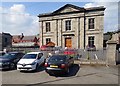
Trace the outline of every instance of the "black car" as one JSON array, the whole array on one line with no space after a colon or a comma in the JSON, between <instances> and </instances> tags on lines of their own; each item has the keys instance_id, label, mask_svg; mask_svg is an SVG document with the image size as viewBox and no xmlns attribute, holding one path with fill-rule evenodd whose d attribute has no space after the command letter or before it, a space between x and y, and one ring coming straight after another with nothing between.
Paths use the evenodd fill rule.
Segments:
<instances>
[{"instance_id":1,"label":"black car","mask_svg":"<svg viewBox=\"0 0 120 86\"><path fill-rule=\"evenodd\" d=\"M4 55L5 53L2 51L0 51L0 57Z\"/></svg>"},{"instance_id":2,"label":"black car","mask_svg":"<svg viewBox=\"0 0 120 86\"><path fill-rule=\"evenodd\" d=\"M8 53L7 53L0 57L0 70L7 69L12 69L16 68L16 66L17 62L21 59L24 54L25 53L17 52L10 52Z\"/></svg>"},{"instance_id":3,"label":"black car","mask_svg":"<svg viewBox=\"0 0 120 86\"><path fill-rule=\"evenodd\" d=\"M60 73L64 74L68 74L69 72L69 68L73 63L74 65L74 61L73 57L71 57L67 55L54 55L50 57L49 58L45 64L46 69L45 67L45 69L48 74L52 75L57 73L58 74L62 74Z\"/></svg>"}]
</instances>

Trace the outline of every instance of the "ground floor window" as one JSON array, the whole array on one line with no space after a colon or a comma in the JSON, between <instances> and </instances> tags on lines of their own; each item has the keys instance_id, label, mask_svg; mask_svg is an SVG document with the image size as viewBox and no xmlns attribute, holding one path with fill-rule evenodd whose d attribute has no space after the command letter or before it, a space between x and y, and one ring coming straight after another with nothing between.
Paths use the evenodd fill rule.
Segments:
<instances>
[{"instance_id":1,"label":"ground floor window","mask_svg":"<svg viewBox=\"0 0 120 86\"><path fill-rule=\"evenodd\" d=\"M94 46L94 38L96 37L92 36L89 36L88 39L88 46L92 46L90 47Z\"/></svg>"},{"instance_id":2,"label":"ground floor window","mask_svg":"<svg viewBox=\"0 0 120 86\"><path fill-rule=\"evenodd\" d=\"M46 38L46 43L47 45L50 41L51 43L51 38Z\"/></svg>"}]
</instances>

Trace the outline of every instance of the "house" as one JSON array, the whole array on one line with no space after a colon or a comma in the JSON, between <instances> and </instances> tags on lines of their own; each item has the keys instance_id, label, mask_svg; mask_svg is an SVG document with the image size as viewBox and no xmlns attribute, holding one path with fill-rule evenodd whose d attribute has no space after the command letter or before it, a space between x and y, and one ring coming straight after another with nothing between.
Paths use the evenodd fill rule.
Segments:
<instances>
[{"instance_id":1,"label":"house","mask_svg":"<svg viewBox=\"0 0 120 86\"><path fill-rule=\"evenodd\" d=\"M3 50L5 48L10 48L12 45L12 35L8 33L2 33L4 32L0 33L0 50Z\"/></svg>"},{"instance_id":2,"label":"house","mask_svg":"<svg viewBox=\"0 0 120 86\"><path fill-rule=\"evenodd\" d=\"M84 49L87 47L85 46L91 45L89 46L95 45L96 47L96 49L103 49L103 39L104 21L104 12L105 8L103 6L97 7L87 8L79 7L71 4L67 4L57 10L51 13L40 14L38 15L39 19L40 28L40 46L45 45L49 42L51 42L55 43L55 46L61 46L62 48L66 47L71 48L77 48Z\"/></svg>"},{"instance_id":3,"label":"house","mask_svg":"<svg viewBox=\"0 0 120 86\"><path fill-rule=\"evenodd\" d=\"M108 40L109 40L113 37L109 34L104 34L103 45L104 48L107 47L107 44L106 44Z\"/></svg>"},{"instance_id":4,"label":"house","mask_svg":"<svg viewBox=\"0 0 120 86\"><path fill-rule=\"evenodd\" d=\"M15 47L28 47L35 46L39 46L39 38L36 36L28 36L18 35L14 35L12 41L12 46Z\"/></svg>"}]
</instances>

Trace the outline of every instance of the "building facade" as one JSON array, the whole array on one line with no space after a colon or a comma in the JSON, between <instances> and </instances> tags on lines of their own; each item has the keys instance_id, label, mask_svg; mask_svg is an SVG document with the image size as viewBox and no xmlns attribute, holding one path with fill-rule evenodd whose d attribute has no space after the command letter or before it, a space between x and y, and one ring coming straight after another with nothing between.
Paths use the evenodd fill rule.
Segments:
<instances>
[{"instance_id":1,"label":"building facade","mask_svg":"<svg viewBox=\"0 0 120 86\"><path fill-rule=\"evenodd\" d=\"M8 48L12 46L12 36L8 33L0 33L0 50L3 50L4 48Z\"/></svg>"},{"instance_id":2,"label":"building facade","mask_svg":"<svg viewBox=\"0 0 120 86\"><path fill-rule=\"evenodd\" d=\"M97 49L99 49L103 48L103 38L104 20L104 12L105 8L101 6L101 7L84 8L69 4L66 4L66 5L55 11L51 13L44 14L40 14L38 15L39 19L40 29L40 46L45 45L50 41L55 43L55 46L61 46L62 48L66 47L71 48L76 48L85 49L87 45L88 46L95 45Z\"/></svg>"}]
</instances>

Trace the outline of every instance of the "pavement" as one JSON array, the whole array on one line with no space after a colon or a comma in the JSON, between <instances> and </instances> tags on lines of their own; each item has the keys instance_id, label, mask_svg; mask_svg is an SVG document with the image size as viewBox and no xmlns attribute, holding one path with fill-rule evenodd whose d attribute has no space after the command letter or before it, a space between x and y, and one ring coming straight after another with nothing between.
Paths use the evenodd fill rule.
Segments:
<instances>
[{"instance_id":1,"label":"pavement","mask_svg":"<svg viewBox=\"0 0 120 86\"><path fill-rule=\"evenodd\" d=\"M36 72L21 72L17 70L12 70L0 71L0 73L2 76L2 84L19 84L30 85L35 86L33 85L49 84L118 84L118 77L120 76L118 70L119 67L120 69L120 65L115 66L111 66L107 67L108 66L94 65L82 65L75 63L70 69L70 73L68 75L62 76L51 76L44 71L45 68L44 67L40 67L38 71Z\"/></svg>"}]
</instances>

